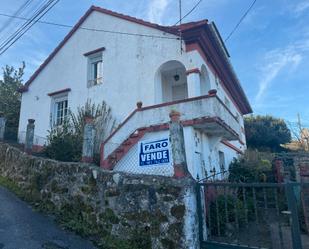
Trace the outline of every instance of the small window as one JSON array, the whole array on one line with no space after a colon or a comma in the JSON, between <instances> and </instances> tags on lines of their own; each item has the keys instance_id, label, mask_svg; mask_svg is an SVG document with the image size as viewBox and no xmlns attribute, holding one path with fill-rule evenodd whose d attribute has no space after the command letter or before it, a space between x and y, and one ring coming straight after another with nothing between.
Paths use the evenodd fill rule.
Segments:
<instances>
[{"instance_id":1,"label":"small window","mask_svg":"<svg viewBox=\"0 0 309 249\"><path fill-rule=\"evenodd\" d=\"M52 122L52 126L59 126L63 125L63 124L66 119L68 115L68 101L67 94L66 96L55 98L53 99Z\"/></svg>"},{"instance_id":2,"label":"small window","mask_svg":"<svg viewBox=\"0 0 309 249\"><path fill-rule=\"evenodd\" d=\"M220 151L219 152L219 164L221 173L224 173L225 171L225 157L224 152Z\"/></svg>"},{"instance_id":3,"label":"small window","mask_svg":"<svg viewBox=\"0 0 309 249\"><path fill-rule=\"evenodd\" d=\"M94 86L102 83L103 81L103 65L102 52L101 52L94 55L89 56L88 59L88 87Z\"/></svg>"}]
</instances>

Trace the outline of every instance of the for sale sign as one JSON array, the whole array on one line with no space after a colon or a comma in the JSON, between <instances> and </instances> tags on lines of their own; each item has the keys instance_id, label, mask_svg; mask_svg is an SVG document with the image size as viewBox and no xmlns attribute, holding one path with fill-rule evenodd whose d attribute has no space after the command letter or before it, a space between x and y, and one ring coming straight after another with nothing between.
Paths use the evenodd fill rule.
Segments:
<instances>
[{"instance_id":1,"label":"for sale sign","mask_svg":"<svg viewBox=\"0 0 309 249\"><path fill-rule=\"evenodd\" d=\"M155 165L166 164L170 162L170 158L169 151L170 150L169 143L169 139L168 138L154 141L143 141L139 142L139 166L150 166Z\"/></svg>"}]
</instances>

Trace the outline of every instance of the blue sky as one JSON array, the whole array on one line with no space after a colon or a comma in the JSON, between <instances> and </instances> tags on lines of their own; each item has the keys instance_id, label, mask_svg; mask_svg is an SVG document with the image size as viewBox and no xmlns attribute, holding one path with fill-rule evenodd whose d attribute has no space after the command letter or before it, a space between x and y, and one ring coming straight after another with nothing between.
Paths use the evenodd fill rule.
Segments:
<instances>
[{"instance_id":1,"label":"blue sky","mask_svg":"<svg viewBox=\"0 0 309 249\"><path fill-rule=\"evenodd\" d=\"M297 113L300 113L302 119L305 124L309 123L309 25L309 0L257 0L255 6L226 44L230 54L232 63L253 108L255 114L269 114L295 122ZM128 1L120 0L61 0L43 20L73 25L92 4L147 20L165 25L174 24L178 18L178 0L132 0ZM70 30L65 28L36 24L30 31L4 54L0 58L0 68L7 64L17 66L24 60L27 66L24 79L27 80L34 71ZM223 38L226 38L229 33L252 2L252 0L203 0L197 9L183 21L192 21L202 19L208 19L215 22ZM0 13L12 14L25 0L1 0ZM183 14L191 9L198 0L183 0ZM10 33L15 24L20 24L21 20L15 20L13 24L0 34L0 41ZM0 26L6 21L7 17L0 17Z\"/></svg>"}]
</instances>

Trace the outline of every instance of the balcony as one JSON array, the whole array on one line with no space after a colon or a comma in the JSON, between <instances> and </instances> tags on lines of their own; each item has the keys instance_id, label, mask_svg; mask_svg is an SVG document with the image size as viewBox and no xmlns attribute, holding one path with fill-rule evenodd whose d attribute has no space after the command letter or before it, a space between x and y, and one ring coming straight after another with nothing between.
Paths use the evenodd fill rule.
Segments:
<instances>
[{"instance_id":1,"label":"balcony","mask_svg":"<svg viewBox=\"0 0 309 249\"><path fill-rule=\"evenodd\" d=\"M238 139L241 132L241 127L237 119L224 103L219 99L215 92L208 95L191 98L144 107L140 106L130 114L124 122L107 138L103 144L103 153L105 158L113 152L123 142L131 135L139 129L143 128L159 126L166 129L167 125L170 121L169 114L173 109L181 113L181 119L183 126L192 126L203 131L204 132L209 135L220 137L223 139L234 140Z\"/></svg>"}]
</instances>

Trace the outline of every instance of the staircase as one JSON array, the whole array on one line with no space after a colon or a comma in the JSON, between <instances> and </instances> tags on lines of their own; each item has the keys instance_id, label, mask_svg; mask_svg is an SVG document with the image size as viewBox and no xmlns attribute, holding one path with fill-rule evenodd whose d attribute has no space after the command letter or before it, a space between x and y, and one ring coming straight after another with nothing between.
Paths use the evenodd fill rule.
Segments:
<instances>
[{"instance_id":1,"label":"staircase","mask_svg":"<svg viewBox=\"0 0 309 249\"><path fill-rule=\"evenodd\" d=\"M121 143L119 147L115 150L101 163L101 167L108 170L112 170L114 167L135 144L143 137L146 132L147 128L139 128L134 132L122 143Z\"/></svg>"},{"instance_id":2,"label":"staircase","mask_svg":"<svg viewBox=\"0 0 309 249\"><path fill-rule=\"evenodd\" d=\"M182 115L183 125L195 126L200 129L202 129L206 132L216 132L225 139L230 140L238 139L240 132L240 125L237 119L233 114L215 94L210 95L200 96L182 100L170 102L144 107L138 106L112 133L102 144L101 149L101 160L100 164L102 168L112 170L115 166L138 141L144 136L146 132L151 132L168 129L168 124L170 120L169 113L170 115L171 110L176 110L183 114Z\"/></svg>"}]
</instances>

